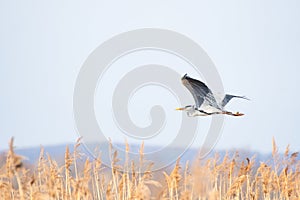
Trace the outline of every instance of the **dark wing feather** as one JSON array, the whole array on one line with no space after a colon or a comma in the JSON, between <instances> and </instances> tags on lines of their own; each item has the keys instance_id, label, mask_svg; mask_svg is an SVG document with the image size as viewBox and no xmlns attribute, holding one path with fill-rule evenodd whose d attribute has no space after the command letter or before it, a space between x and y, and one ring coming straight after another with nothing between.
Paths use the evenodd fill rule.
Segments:
<instances>
[{"instance_id":1,"label":"dark wing feather","mask_svg":"<svg viewBox=\"0 0 300 200\"><path fill-rule=\"evenodd\" d=\"M223 107L233 98L240 98L248 100L250 100L244 96L238 96L234 95L226 94L223 100L222 101L222 107Z\"/></svg>"},{"instance_id":2,"label":"dark wing feather","mask_svg":"<svg viewBox=\"0 0 300 200\"><path fill-rule=\"evenodd\" d=\"M202 105L205 100L209 102L209 104L210 104L215 107L216 106L218 107L217 103L211 91L206 85L206 84L198 80L191 78L185 74L182 78L182 83L190 92L192 94L196 104L196 108L197 106L198 108Z\"/></svg>"}]
</instances>

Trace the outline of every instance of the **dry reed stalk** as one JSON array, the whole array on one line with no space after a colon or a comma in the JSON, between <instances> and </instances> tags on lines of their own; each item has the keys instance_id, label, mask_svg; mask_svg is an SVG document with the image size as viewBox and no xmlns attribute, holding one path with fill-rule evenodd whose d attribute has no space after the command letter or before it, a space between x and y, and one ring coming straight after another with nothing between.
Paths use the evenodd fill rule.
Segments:
<instances>
[{"instance_id":1,"label":"dry reed stalk","mask_svg":"<svg viewBox=\"0 0 300 200\"><path fill-rule=\"evenodd\" d=\"M98 199L104 199L103 193L104 189L104 185L103 183L104 177L100 176L102 175L98 173L102 171L102 164L100 156L98 155L95 159L93 163L93 181L95 186L94 193L95 193L94 196Z\"/></svg>"},{"instance_id":2,"label":"dry reed stalk","mask_svg":"<svg viewBox=\"0 0 300 200\"><path fill-rule=\"evenodd\" d=\"M13 186L13 179L15 178L17 183L18 193L19 191L18 195L21 200L25 199L23 188L23 183L22 185L21 178L19 172L23 167L23 162L21 161L25 158L21 156L15 154L14 149L13 142L14 144L14 138L11 138L10 142L9 143L9 150L7 154L6 165L6 174L9 180L9 186L11 190L11 197L14 197Z\"/></svg>"},{"instance_id":3,"label":"dry reed stalk","mask_svg":"<svg viewBox=\"0 0 300 200\"><path fill-rule=\"evenodd\" d=\"M66 199L71 199L72 195L72 186L71 184L74 178L71 173L72 172L71 169L72 165L74 165L74 158L70 155L72 155L70 151L68 146L66 146L65 155L64 163L65 181L65 188L64 195Z\"/></svg>"},{"instance_id":4,"label":"dry reed stalk","mask_svg":"<svg viewBox=\"0 0 300 200\"><path fill-rule=\"evenodd\" d=\"M76 141L74 147L73 156L74 164L73 162L74 166L75 179L78 180L78 173L77 160L81 158L82 156L78 151L79 146L81 145L81 141L82 137L79 137Z\"/></svg>"}]
</instances>

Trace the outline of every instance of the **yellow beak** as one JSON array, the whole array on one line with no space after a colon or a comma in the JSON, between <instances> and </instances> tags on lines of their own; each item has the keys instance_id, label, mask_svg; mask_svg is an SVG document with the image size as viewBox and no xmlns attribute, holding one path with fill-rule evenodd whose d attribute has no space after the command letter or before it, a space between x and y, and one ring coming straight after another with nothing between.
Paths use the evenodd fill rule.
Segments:
<instances>
[{"instance_id":1,"label":"yellow beak","mask_svg":"<svg viewBox=\"0 0 300 200\"><path fill-rule=\"evenodd\" d=\"M184 110L184 108L177 108L174 110Z\"/></svg>"}]
</instances>

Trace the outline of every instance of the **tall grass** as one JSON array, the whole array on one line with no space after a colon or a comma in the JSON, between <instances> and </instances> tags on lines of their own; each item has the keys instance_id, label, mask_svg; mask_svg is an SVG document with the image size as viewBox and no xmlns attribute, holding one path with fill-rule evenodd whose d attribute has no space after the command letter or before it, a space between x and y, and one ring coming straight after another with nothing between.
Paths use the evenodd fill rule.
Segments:
<instances>
[{"instance_id":1,"label":"tall grass","mask_svg":"<svg viewBox=\"0 0 300 200\"><path fill-rule=\"evenodd\" d=\"M232 155L227 154L222 159L217 154L213 157L205 160L195 160L192 165L188 163L182 164L178 159L172 170L155 172L151 170L152 165L144 162L143 143L140 149L140 158L139 163L130 162L127 155L124 166L119 165L118 152L111 150L111 156L112 160L110 168L103 167L100 156L92 160L85 157L78 150L80 139L76 143L72 152L66 147L63 166L61 166L41 149L38 162L33 168L23 165L23 157L15 154L12 138L6 158L6 162L0 167L0 199L93 199L122 200L173 199L178 200L207 199L300 199L300 163L297 159L298 153L291 153L288 145L283 156L279 154L274 139L273 144L272 160L256 163L254 157L244 159L240 158L238 152ZM82 168L78 162L85 158ZM129 151L129 146L126 144L126 155ZM141 171L142 168L147 170Z\"/></svg>"}]
</instances>

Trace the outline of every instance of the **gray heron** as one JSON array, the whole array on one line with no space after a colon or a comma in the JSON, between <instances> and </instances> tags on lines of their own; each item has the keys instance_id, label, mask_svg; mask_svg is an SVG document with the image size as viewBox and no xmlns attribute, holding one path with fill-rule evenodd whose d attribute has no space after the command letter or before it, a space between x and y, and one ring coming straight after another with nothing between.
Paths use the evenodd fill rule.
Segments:
<instances>
[{"instance_id":1,"label":"gray heron","mask_svg":"<svg viewBox=\"0 0 300 200\"><path fill-rule=\"evenodd\" d=\"M206 84L198 80L192 78L185 74L181 79L182 83L189 91L192 95L195 101L195 105L188 105L182 108L176 108L176 110L179 110L186 111L188 116L190 117L201 116L205 116L219 114L223 114L235 116L240 116L244 115L244 114L237 112L236 113L230 112L224 109L224 108L229 101L234 98L249 99L244 96L238 96L234 95L226 94L220 97L221 96L214 95L210 89L208 88Z\"/></svg>"}]
</instances>

